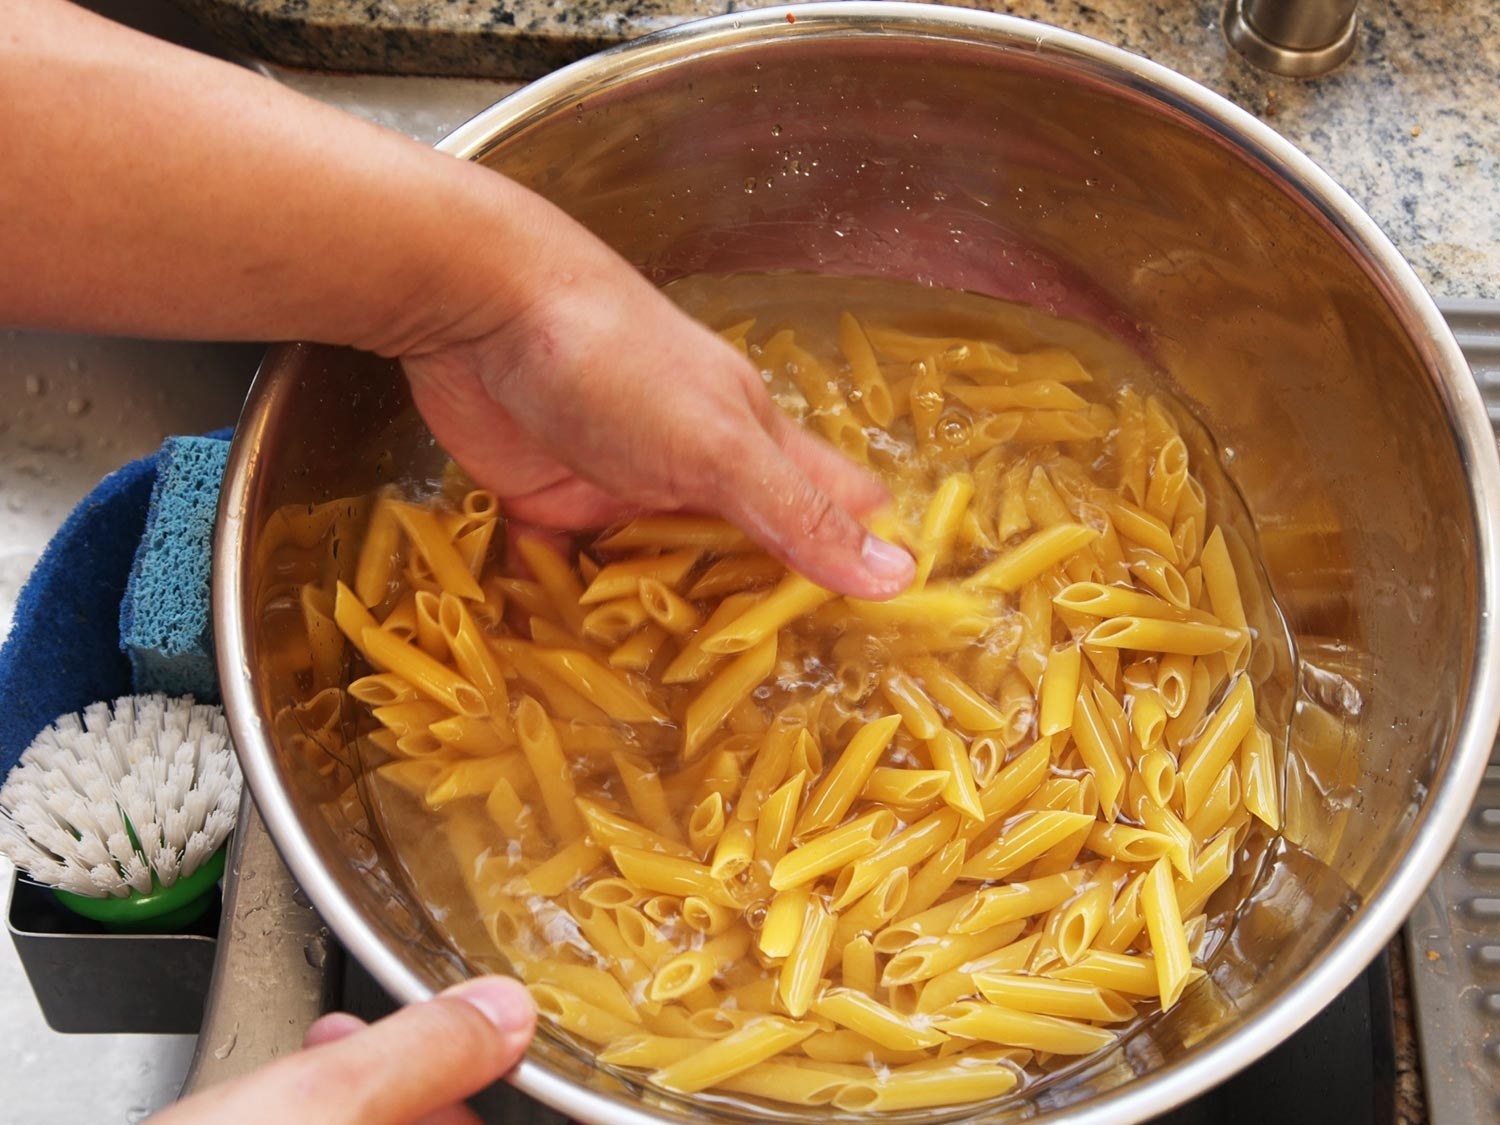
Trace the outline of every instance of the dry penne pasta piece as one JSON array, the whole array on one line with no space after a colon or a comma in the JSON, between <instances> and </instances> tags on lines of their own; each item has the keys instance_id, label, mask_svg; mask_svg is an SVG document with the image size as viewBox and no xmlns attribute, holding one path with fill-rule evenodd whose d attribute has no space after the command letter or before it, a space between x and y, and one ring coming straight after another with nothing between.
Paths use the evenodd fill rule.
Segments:
<instances>
[{"instance_id":1,"label":"dry penne pasta piece","mask_svg":"<svg viewBox=\"0 0 1500 1125\"><path fill-rule=\"evenodd\" d=\"M965 580L965 586L990 587L1011 593L1098 539L1098 531L1080 524L1068 523L1053 526L1037 532Z\"/></svg>"},{"instance_id":2,"label":"dry penne pasta piece","mask_svg":"<svg viewBox=\"0 0 1500 1125\"><path fill-rule=\"evenodd\" d=\"M994 843L978 852L965 863L960 873L961 878L973 880L995 880L1002 879L1066 838L1092 824L1094 820L1093 815L1053 810L1038 810L1021 818Z\"/></svg>"},{"instance_id":3,"label":"dry penne pasta piece","mask_svg":"<svg viewBox=\"0 0 1500 1125\"><path fill-rule=\"evenodd\" d=\"M375 673L352 681L346 689L353 698L373 709L400 703L409 703L421 698L417 689L401 676L389 673Z\"/></svg>"},{"instance_id":4,"label":"dry penne pasta piece","mask_svg":"<svg viewBox=\"0 0 1500 1125\"><path fill-rule=\"evenodd\" d=\"M769 675L776 662L777 640L774 633L738 656L710 680L685 708L683 722L683 757L688 760L695 758L706 748L707 741L736 704L749 697L751 691Z\"/></svg>"},{"instance_id":5,"label":"dry penne pasta piece","mask_svg":"<svg viewBox=\"0 0 1500 1125\"><path fill-rule=\"evenodd\" d=\"M853 387L852 397L857 394L859 404L876 425L889 428L895 416L892 395L870 343L858 321L846 311L839 316L839 347L849 364Z\"/></svg>"},{"instance_id":6,"label":"dry penne pasta piece","mask_svg":"<svg viewBox=\"0 0 1500 1125\"><path fill-rule=\"evenodd\" d=\"M877 602L845 597L842 604L868 624L876 627L920 630L924 643L935 651L945 637L960 647L984 635L994 624L995 609L990 598L974 590L966 590L954 584L930 582L925 588L906 592L886 601Z\"/></svg>"},{"instance_id":7,"label":"dry penne pasta piece","mask_svg":"<svg viewBox=\"0 0 1500 1125\"><path fill-rule=\"evenodd\" d=\"M445 590L439 601L437 619L445 644L460 672L479 692L485 701L489 716L499 730L509 732L509 699L502 667L464 602Z\"/></svg>"},{"instance_id":8,"label":"dry penne pasta piece","mask_svg":"<svg viewBox=\"0 0 1500 1125\"><path fill-rule=\"evenodd\" d=\"M937 1019L938 1028L952 1035L1063 1055L1087 1055L1108 1045L1116 1039L1114 1033L1083 1022L1016 1010L986 1003L959 1003L949 1010L955 1014Z\"/></svg>"},{"instance_id":9,"label":"dry penne pasta piece","mask_svg":"<svg viewBox=\"0 0 1500 1125\"><path fill-rule=\"evenodd\" d=\"M1086 688L1080 690L1075 706L1072 733L1081 758L1091 772L1097 787L1099 806L1107 820L1112 820L1116 814L1119 796L1124 787L1126 768L1124 755L1114 732L1100 713L1094 693Z\"/></svg>"},{"instance_id":10,"label":"dry penne pasta piece","mask_svg":"<svg viewBox=\"0 0 1500 1125\"><path fill-rule=\"evenodd\" d=\"M856 860L841 871L833 890L833 907L841 911L872 889L889 870L916 866L938 851L950 840L958 823L958 815L949 809L934 813L911 825L891 838L866 857Z\"/></svg>"},{"instance_id":11,"label":"dry penne pasta piece","mask_svg":"<svg viewBox=\"0 0 1500 1125\"><path fill-rule=\"evenodd\" d=\"M1019 384L967 386L955 384L949 389L952 395L970 408L994 411L1019 410L1078 410L1086 407L1089 403L1065 384L1057 380L1037 379Z\"/></svg>"},{"instance_id":12,"label":"dry penne pasta piece","mask_svg":"<svg viewBox=\"0 0 1500 1125\"><path fill-rule=\"evenodd\" d=\"M699 549L690 548L657 555L647 555L609 564L603 567L578 597L578 603L587 606L638 595L642 582L650 580L674 589L682 581L702 554Z\"/></svg>"},{"instance_id":13,"label":"dry penne pasta piece","mask_svg":"<svg viewBox=\"0 0 1500 1125\"><path fill-rule=\"evenodd\" d=\"M399 639L381 628L367 628L362 631L360 647L381 667L404 678L422 693L458 714L475 717L487 715L489 710L483 694L460 674L429 656L418 648Z\"/></svg>"},{"instance_id":14,"label":"dry penne pasta piece","mask_svg":"<svg viewBox=\"0 0 1500 1125\"><path fill-rule=\"evenodd\" d=\"M824 900L813 895L806 903L803 921L795 946L787 953L779 974L778 995L786 1011L797 1020L806 1015L817 995L832 945L836 919Z\"/></svg>"},{"instance_id":15,"label":"dry penne pasta piece","mask_svg":"<svg viewBox=\"0 0 1500 1125\"><path fill-rule=\"evenodd\" d=\"M638 596L641 604L651 619L667 631L676 636L691 633L702 624L701 613L664 583L652 578L646 578L641 582Z\"/></svg>"},{"instance_id":16,"label":"dry penne pasta piece","mask_svg":"<svg viewBox=\"0 0 1500 1125\"><path fill-rule=\"evenodd\" d=\"M483 599L483 592L467 565L431 510L408 503L390 501L389 510L416 550L425 560L433 575L442 588L468 600L479 601Z\"/></svg>"},{"instance_id":17,"label":"dry penne pasta piece","mask_svg":"<svg viewBox=\"0 0 1500 1125\"><path fill-rule=\"evenodd\" d=\"M908 1017L902 1016L869 996L848 988L832 988L824 991L812 1005L812 1011L885 1047L895 1050L919 1050L946 1042L949 1037L930 1027L923 1027Z\"/></svg>"},{"instance_id":18,"label":"dry penne pasta piece","mask_svg":"<svg viewBox=\"0 0 1500 1125\"><path fill-rule=\"evenodd\" d=\"M1083 640L1086 645L1102 648L1132 649L1136 651L1198 655L1221 652L1242 642L1245 635L1239 630L1193 621L1172 621L1136 616L1120 616L1103 621L1088 632Z\"/></svg>"},{"instance_id":19,"label":"dry penne pasta piece","mask_svg":"<svg viewBox=\"0 0 1500 1125\"><path fill-rule=\"evenodd\" d=\"M944 726L943 718L916 680L906 673L898 669L889 669L880 679L881 692L894 710L900 715L907 730L915 737L925 741L934 737Z\"/></svg>"},{"instance_id":20,"label":"dry penne pasta piece","mask_svg":"<svg viewBox=\"0 0 1500 1125\"><path fill-rule=\"evenodd\" d=\"M852 1080L848 1075L820 1069L814 1065L800 1065L793 1060L782 1062L773 1059L721 1080L717 1085L718 1089L797 1105L816 1106L831 1104Z\"/></svg>"},{"instance_id":21,"label":"dry penne pasta piece","mask_svg":"<svg viewBox=\"0 0 1500 1125\"><path fill-rule=\"evenodd\" d=\"M1129 588L1088 581L1071 583L1053 598L1054 604L1060 608L1078 614L1101 618L1132 616L1170 620L1203 620L1207 623L1217 623L1207 615L1180 607L1161 597Z\"/></svg>"},{"instance_id":22,"label":"dry penne pasta piece","mask_svg":"<svg viewBox=\"0 0 1500 1125\"><path fill-rule=\"evenodd\" d=\"M652 1081L663 1088L685 1093L702 1090L774 1057L812 1034L814 1027L771 1016L764 1016L752 1020L743 1027L719 1040L702 1045L698 1052L658 1070L651 1075Z\"/></svg>"},{"instance_id":23,"label":"dry penne pasta piece","mask_svg":"<svg viewBox=\"0 0 1500 1125\"><path fill-rule=\"evenodd\" d=\"M611 667L643 673L649 670L670 635L664 628L657 624L653 623L645 626L627 638L606 657L606 661Z\"/></svg>"},{"instance_id":24,"label":"dry penne pasta piece","mask_svg":"<svg viewBox=\"0 0 1500 1125\"><path fill-rule=\"evenodd\" d=\"M1124 1022L1135 1014L1134 1005L1117 994L1096 985L1022 974L989 971L973 974L974 983L986 1000L1003 1008L1093 1022L1112 1023Z\"/></svg>"},{"instance_id":25,"label":"dry penne pasta piece","mask_svg":"<svg viewBox=\"0 0 1500 1125\"><path fill-rule=\"evenodd\" d=\"M1114 953L1096 949L1088 952L1071 964L1062 964L1048 970L1048 975L1063 980L1075 981L1120 993L1141 997L1156 997L1160 986L1154 960L1149 956Z\"/></svg>"},{"instance_id":26,"label":"dry penne pasta piece","mask_svg":"<svg viewBox=\"0 0 1500 1125\"><path fill-rule=\"evenodd\" d=\"M1104 864L1093 882L1074 898L1053 911L1046 920L1046 933L1055 943L1058 955L1063 963L1071 963L1087 952L1108 918L1114 895L1114 881L1103 873ZM1120 864L1115 870L1123 868Z\"/></svg>"},{"instance_id":27,"label":"dry penne pasta piece","mask_svg":"<svg viewBox=\"0 0 1500 1125\"><path fill-rule=\"evenodd\" d=\"M890 805L905 807L918 807L928 804L939 797L948 781L949 775L941 770L877 767L872 772L861 794L864 799Z\"/></svg>"},{"instance_id":28,"label":"dry penne pasta piece","mask_svg":"<svg viewBox=\"0 0 1500 1125\"><path fill-rule=\"evenodd\" d=\"M718 627L702 640L701 650L716 655L733 654L758 645L784 627L834 597L834 591L815 585L797 574L787 574L778 586L735 618Z\"/></svg>"},{"instance_id":29,"label":"dry penne pasta piece","mask_svg":"<svg viewBox=\"0 0 1500 1125\"><path fill-rule=\"evenodd\" d=\"M727 596L770 587L782 578L785 572L784 564L764 554L727 555L710 564L688 589L687 596L692 601L722 598Z\"/></svg>"},{"instance_id":30,"label":"dry penne pasta piece","mask_svg":"<svg viewBox=\"0 0 1500 1125\"><path fill-rule=\"evenodd\" d=\"M770 882L772 887L779 890L808 882L876 850L896 826L896 817L887 809L876 809L847 824L817 836L795 847L778 861L772 871Z\"/></svg>"},{"instance_id":31,"label":"dry penne pasta piece","mask_svg":"<svg viewBox=\"0 0 1500 1125\"><path fill-rule=\"evenodd\" d=\"M1174 848L1174 839L1164 834L1124 824L1095 824L1088 835L1087 846L1098 855L1108 858L1133 863L1149 863L1168 855Z\"/></svg>"},{"instance_id":32,"label":"dry penne pasta piece","mask_svg":"<svg viewBox=\"0 0 1500 1125\"><path fill-rule=\"evenodd\" d=\"M809 796L794 829L794 835L801 837L838 824L859 796L881 756L889 745L902 719L898 716L887 716L863 725L850 740L822 780Z\"/></svg>"},{"instance_id":33,"label":"dry penne pasta piece","mask_svg":"<svg viewBox=\"0 0 1500 1125\"><path fill-rule=\"evenodd\" d=\"M1177 510L1179 498L1185 486L1188 474L1188 454L1186 446L1180 436L1173 434L1161 447L1150 467L1150 476L1144 503L1146 510L1165 522L1170 522Z\"/></svg>"},{"instance_id":34,"label":"dry penne pasta piece","mask_svg":"<svg viewBox=\"0 0 1500 1125\"><path fill-rule=\"evenodd\" d=\"M910 874L906 868L895 868L883 872L874 887L854 904L837 916L833 944L839 948L858 937L871 934L893 918L901 909L909 892Z\"/></svg>"},{"instance_id":35,"label":"dry penne pasta piece","mask_svg":"<svg viewBox=\"0 0 1500 1125\"><path fill-rule=\"evenodd\" d=\"M1174 567L1180 562L1181 558L1169 527L1154 515L1121 498L1107 496L1102 499L1112 521L1122 537L1147 550L1154 552Z\"/></svg>"},{"instance_id":36,"label":"dry penne pasta piece","mask_svg":"<svg viewBox=\"0 0 1500 1125\"><path fill-rule=\"evenodd\" d=\"M793 828L805 787L806 779L811 771L800 769L765 800L756 824L755 858L758 863L774 866L784 856L791 840Z\"/></svg>"},{"instance_id":37,"label":"dry penne pasta piece","mask_svg":"<svg viewBox=\"0 0 1500 1125\"><path fill-rule=\"evenodd\" d=\"M597 1055L597 1060L604 1065L630 1066L660 1069L688 1058L702 1049L705 1043L702 1038L644 1034L637 1034L624 1037L604 1047Z\"/></svg>"},{"instance_id":38,"label":"dry penne pasta piece","mask_svg":"<svg viewBox=\"0 0 1500 1125\"><path fill-rule=\"evenodd\" d=\"M515 716L515 725L518 742L537 784L550 823L556 835L562 840L573 840L585 831L585 822L575 806L576 791L554 728L539 704L527 695L518 699Z\"/></svg>"},{"instance_id":39,"label":"dry penne pasta piece","mask_svg":"<svg viewBox=\"0 0 1500 1125\"><path fill-rule=\"evenodd\" d=\"M837 1109L853 1113L898 1112L904 1110L978 1102L998 1097L1014 1089L1018 1082L1016 1074L1005 1066L973 1067L961 1059L943 1066L915 1071L895 1070L867 1079L854 1080L834 1095L831 1102Z\"/></svg>"},{"instance_id":40,"label":"dry penne pasta piece","mask_svg":"<svg viewBox=\"0 0 1500 1125\"><path fill-rule=\"evenodd\" d=\"M950 933L925 942L914 943L891 956L881 975L881 983L886 986L925 981L1009 944L1019 935L1023 924L1016 922L999 925L977 933L963 934Z\"/></svg>"},{"instance_id":41,"label":"dry penne pasta piece","mask_svg":"<svg viewBox=\"0 0 1500 1125\"><path fill-rule=\"evenodd\" d=\"M726 906L736 906L737 902L732 892L725 883L715 878L707 866L692 860L629 847L615 846L609 848L609 854L622 875L644 889L678 896L697 895L711 902Z\"/></svg>"},{"instance_id":42,"label":"dry penne pasta piece","mask_svg":"<svg viewBox=\"0 0 1500 1125\"><path fill-rule=\"evenodd\" d=\"M1179 772L1185 814L1191 817L1202 807L1211 788L1225 767L1232 759L1241 742L1253 729L1255 721L1253 692L1248 676L1240 675L1191 747L1182 757Z\"/></svg>"},{"instance_id":43,"label":"dry penne pasta piece","mask_svg":"<svg viewBox=\"0 0 1500 1125\"><path fill-rule=\"evenodd\" d=\"M878 975L877 960L871 939L862 935L844 944L841 955L841 977L845 986L868 996L873 996L878 988Z\"/></svg>"},{"instance_id":44,"label":"dry penne pasta piece","mask_svg":"<svg viewBox=\"0 0 1500 1125\"><path fill-rule=\"evenodd\" d=\"M979 932L1003 923L1027 918L1047 912L1076 895L1090 872L1081 867L1036 879L981 889L953 921L953 931L961 933Z\"/></svg>"},{"instance_id":45,"label":"dry penne pasta piece","mask_svg":"<svg viewBox=\"0 0 1500 1125\"><path fill-rule=\"evenodd\" d=\"M607 645L617 646L649 620L649 615L637 596L629 596L598 604L586 614L582 622L582 634L588 640Z\"/></svg>"},{"instance_id":46,"label":"dry penne pasta piece","mask_svg":"<svg viewBox=\"0 0 1500 1125\"><path fill-rule=\"evenodd\" d=\"M617 846L628 847L687 858L694 858L693 851L677 839L665 836L635 822L591 799L578 797L574 803L586 826L589 837L597 844L606 848Z\"/></svg>"},{"instance_id":47,"label":"dry penne pasta piece","mask_svg":"<svg viewBox=\"0 0 1500 1125\"><path fill-rule=\"evenodd\" d=\"M605 859L605 851L584 837L579 837L527 873L523 882L528 893L545 897L556 897L594 870Z\"/></svg>"},{"instance_id":48,"label":"dry penne pasta piece","mask_svg":"<svg viewBox=\"0 0 1500 1125\"><path fill-rule=\"evenodd\" d=\"M1281 802L1279 777L1273 744L1269 734L1259 725L1253 727L1240 744L1240 770L1245 808L1274 831L1280 830L1281 822Z\"/></svg>"},{"instance_id":49,"label":"dry penne pasta piece","mask_svg":"<svg viewBox=\"0 0 1500 1125\"><path fill-rule=\"evenodd\" d=\"M1052 760L1052 738L1043 736L1005 765L991 782L980 791L980 801L984 823L989 824L1007 815L1020 806L1039 788L1047 777Z\"/></svg>"},{"instance_id":50,"label":"dry penne pasta piece","mask_svg":"<svg viewBox=\"0 0 1500 1125\"><path fill-rule=\"evenodd\" d=\"M1081 649L1075 641L1053 647L1040 680L1039 696L1038 732L1045 736L1058 734L1072 727L1081 669Z\"/></svg>"},{"instance_id":51,"label":"dry penne pasta piece","mask_svg":"<svg viewBox=\"0 0 1500 1125\"><path fill-rule=\"evenodd\" d=\"M655 706L622 674L582 650L572 649L536 648L534 652L536 660L559 679L592 701L613 719L626 723L667 722L667 716Z\"/></svg>"},{"instance_id":52,"label":"dry penne pasta piece","mask_svg":"<svg viewBox=\"0 0 1500 1125\"><path fill-rule=\"evenodd\" d=\"M544 982L528 985L539 1014L553 1021L558 1027L592 1043L604 1044L638 1034L639 1026L579 997L559 986Z\"/></svg>"},{"instance_id":53,"label":"dry penne pasta piece","mask_svg":"<svg viewBox=\"0 0 1500 1125\"><path fill-rule=\"evenodd\" d=\"M959 726L974 732L1000 730L1006 725L1006 717L996 706L977 692L950 669L933 659L918 659L909 666L919 676L930 697L948 712Z\"/></svg>"},{"instance_id":54,"label":"dry penne pasta piece","mask_svg":"<svg viewBox=\"0 0 1500 1125\"><path fill-rule=\"evenodd\" d=\"M1141 884L1141 909L1150 938L1163 1010L1169 1009L1175 1004L1187 982L1191 968L1191 957L1179 905L1173 883L1170 862L1163 857L1153 865Z\"/></svg>"},{"instance_id":55,"label":"dry penne pasta piece","mask_svg":"<svg viewBox=\"0 0 1500 1125\"><path fill-rule=\"evenodd\" d=\"M949 776L941 796L945 802L976 822L984 817L983 808L973 776L971 766L962 741L953 731L943 727L926 745L934 767Z\"/></svg>"}]
</instances>

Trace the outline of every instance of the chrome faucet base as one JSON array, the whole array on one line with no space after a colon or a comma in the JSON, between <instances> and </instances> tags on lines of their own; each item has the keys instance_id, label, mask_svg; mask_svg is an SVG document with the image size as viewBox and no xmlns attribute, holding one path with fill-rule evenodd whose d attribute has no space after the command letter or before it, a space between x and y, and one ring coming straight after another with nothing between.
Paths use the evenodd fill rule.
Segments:
<instances>
[{"instance_id":1,"label":"chrome faucet base","mask_svg":"<svg viewBox=\"0 0 1500 1125\"><path fill-rule=\"evenodd\" d=\"M1333 17L1331 36L1317 35L1310 44L1300 32L1306 29L1296 26L1296 17L1287 15L1292 6L1287 0L1228 0L1222 20L1223 32L1230 45L1254 66L1282 76L1301 78L1317 77L1332 71L1349 58L1355 46L1357 23L1356 5L1350 0L1335 0L1314 5Z\"/></svg>"}]
</instances>

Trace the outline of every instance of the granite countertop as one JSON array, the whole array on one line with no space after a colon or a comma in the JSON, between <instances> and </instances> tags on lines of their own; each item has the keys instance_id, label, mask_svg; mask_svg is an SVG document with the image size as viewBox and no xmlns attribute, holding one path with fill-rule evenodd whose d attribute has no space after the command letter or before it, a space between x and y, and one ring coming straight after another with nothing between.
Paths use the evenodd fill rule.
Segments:
<instances>
[{"instance_id":1,"label":"granite countertop","mask_svg":"<svg viewBox=\"0 0 1500 1125\"><path fill-rule=\"evenodd\" d=\"M1500 64L1500 10L1482 0L1361 0L1358 44L1351 60L1331 75L1312 80L1283 79L1255 70L1226 45L1219 29L1222 0L1028 0L990 4L968 3L1054 24L1123 47L1193 77L1272 125L1317 161L1369 212L1436 296L1500 298L1500 105L1495 96ZM764 5L770 0L636 0L611 5L594 0L174 0L231 43L257 57L292 67L382 73L529 79L608 44L690 19Z\"/></svg>"}]
</instances>

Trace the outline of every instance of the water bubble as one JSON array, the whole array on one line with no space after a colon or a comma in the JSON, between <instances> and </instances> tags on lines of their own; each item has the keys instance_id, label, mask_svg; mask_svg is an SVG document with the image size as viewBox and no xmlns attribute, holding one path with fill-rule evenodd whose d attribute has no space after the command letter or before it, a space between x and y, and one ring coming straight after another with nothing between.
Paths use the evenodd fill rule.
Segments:
<instances>
[{"instance_id":1,"label":"water bubble","mask_svg":"<svg viewBox=\"0 0 1500 1125\"><path fill-rule=\"evenodd\" d=\"M744 182L743 189L746 194L752 194L758 185L755 177L746 177Z\"/></svg>"},{"instance_id":2,"label":"water bubble","mask_svg":"<svg viewBox=\"0 0 1500 1125\"><path fill-rule=\"evenodd\" d=\"M771 127L771 132L773 136L780 136L783 130L781 124L773 124Z\"/></svg>"},{"instance_id":3,"label":"water bubble","mask_svg":"<svg viewBox=\"0 0 1500 1125\"><path fill-rule=\"evenodd\" d=\"M970 437L972 430L971 424L965 417L950 414L943 417L937 427L937 436L941 442L951 447L956 447L965 444Z\"/></svg>"}]
</instances>

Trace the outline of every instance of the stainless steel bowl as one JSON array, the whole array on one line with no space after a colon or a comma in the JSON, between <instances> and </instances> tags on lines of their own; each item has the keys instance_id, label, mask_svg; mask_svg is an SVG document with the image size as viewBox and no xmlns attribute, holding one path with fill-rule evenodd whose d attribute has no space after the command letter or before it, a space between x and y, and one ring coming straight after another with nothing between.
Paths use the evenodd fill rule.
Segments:
<instances>
[{"instance_id":1,"label":"stainless steel bowl","mask_svg":"<svg viewBox=\"0 0 1500 1125\"><path fill-rule=\"evenodd\" d=\"M1267 569L1299 651L1286 840L1273 874L1241 911L1204 989L1097 1062L972 1119L1122 1125L1179 1104L1261 1055L1329 1002L1384 945L1425 887L1467 812L1496 729L1496 452L1483 408L1455 342L1411 271L1358 207L1306 158L1256 120L1186 79L1121 51L1034 23L979 12L892 3L848 3L729 16L679 28L583 61L524 89L457 130L441 147L502 171L556 201L659 281L691 272L786 267L905 277L1012 298L1107 324L1156 358L1216 437L1258 529ZM391 365L347 352L288 346L266 360L235 441L221 509L214 585L218 648L231 722L255 797L294 874L344 943L397 998L420 999L463 972L432 933L370 825L351 769L325 752L307 717L287 723L299 684L273 661L276 575L266 568L267 516L281 504L316 502L373 488L396 466L420 476L439 461ZM580 1121L629 1125L736 1117L630 1089L543 1033L513 1080Z\"/></svg>"}]
</instances>

